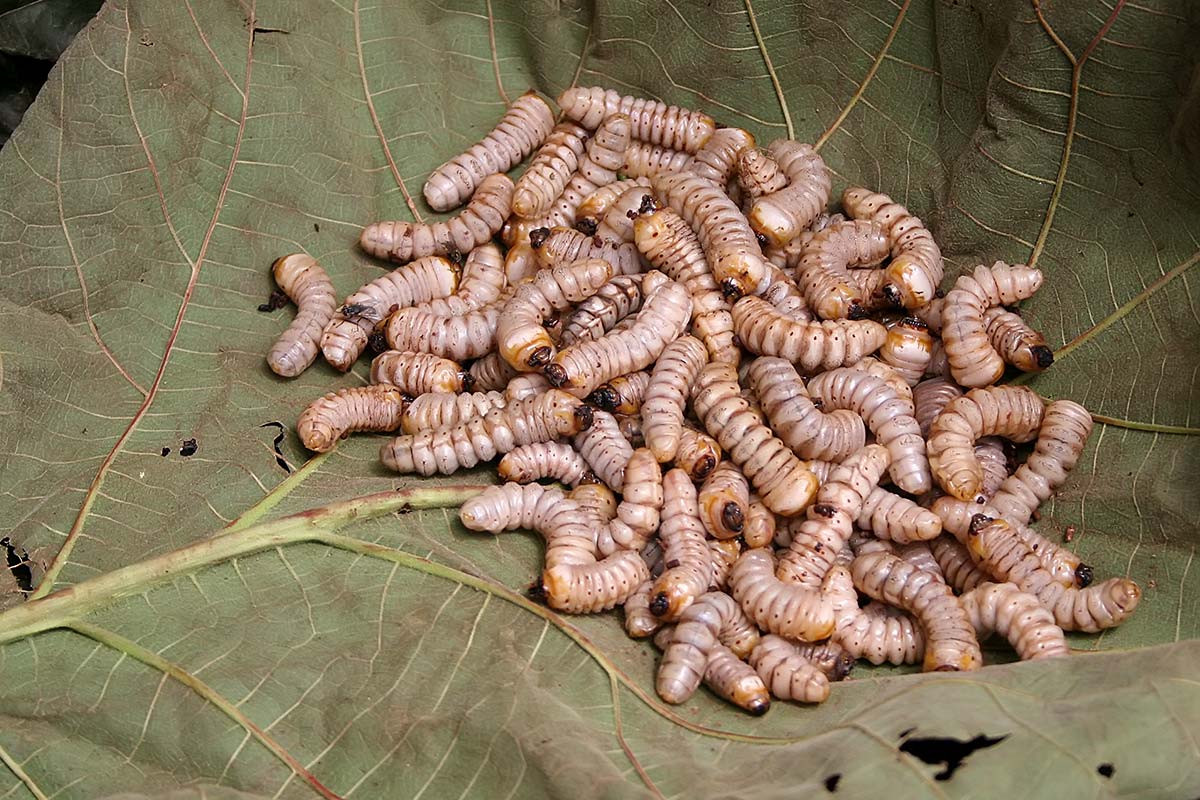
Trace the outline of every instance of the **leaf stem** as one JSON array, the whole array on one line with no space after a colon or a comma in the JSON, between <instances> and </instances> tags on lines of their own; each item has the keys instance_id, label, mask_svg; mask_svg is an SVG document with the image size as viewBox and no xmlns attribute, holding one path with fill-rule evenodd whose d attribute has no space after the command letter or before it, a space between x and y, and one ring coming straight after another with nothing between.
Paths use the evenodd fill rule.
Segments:
<instances>
[{"instance_id":1,"label":"leaf stem","mask_svg":"<svg viewBox=\"0 0 1200 800\"><path fill-rule=\"evenodd\" d=\"M794 127L781 83L775 70L757 22L756 14L753 9L751 0L743 0L752 31L759 49L763 57L765 65L772 83L780 105L786 126L787 138L794 139L795 135Z\"/></svg>"},{"instance_id":2,"label":"leaf stem","mask_svg":"<svg viewBox=\"0 0 1200 800\"><path fill-rule=\"evenodd\" d=\"M257 502L226 526L220 533L227 534L247 528L257 522L279 504L298 486L310 477L333 452L332 450L312 457L273 488Z\"/></svg>"},{"instance_id":3,"label":"leaf stem","mask_svg":"<svg viewBox=\"0 0 1200 800\"><path fill-rule=\"evenodd\" d=\"M30 793L34 796L35 800L48 800L47 796L33 779L13 757L2 747L0 747L0 761L17 777Z\"/></svg>"}]
</instances>

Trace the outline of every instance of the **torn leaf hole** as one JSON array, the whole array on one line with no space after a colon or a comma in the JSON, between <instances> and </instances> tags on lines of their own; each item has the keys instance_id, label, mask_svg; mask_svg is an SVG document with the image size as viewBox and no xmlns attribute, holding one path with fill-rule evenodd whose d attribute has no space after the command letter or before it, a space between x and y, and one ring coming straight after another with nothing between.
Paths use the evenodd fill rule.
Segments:
<instances>
[{"instance_id":1,"label":"torn leaf hole","mask_svg":"<svg viewBox=\"0 0 1200 800\"><path fill-rule=\"evenodd\" d=\"M934 775L935 781L948 781L963 764L967 757L978 750L989 748L1005 740L1009 735L992 738L982 734L967 741L946 737L924 737L908 739L898 748L902 752L907 753L930 765L944 764L945 768Z\"/></svg>"},{"instance_id":2,"label":"torn leaf hole","mask_svg":"<svg viewBox=\"0 0 1200 800\"><path fill-rule=\"evenodd\" d=\"M3 550L6 560L6 565L22 592L30 592L33 587L33 573L30 566L31 562L27 553L24 549L18 550L9 537L4 537L0 542L0 546Z\"/></svg>"}]
</instances>

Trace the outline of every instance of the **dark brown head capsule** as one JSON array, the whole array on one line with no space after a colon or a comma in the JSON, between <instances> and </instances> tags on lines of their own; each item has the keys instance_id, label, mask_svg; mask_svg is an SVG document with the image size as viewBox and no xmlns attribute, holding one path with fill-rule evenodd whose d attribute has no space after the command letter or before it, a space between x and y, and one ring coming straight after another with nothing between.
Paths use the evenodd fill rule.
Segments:
<instances>
[{"instance_id":1,"label":"dark brown head capsule","mask_svg":"<svg viewBox=\"0 0 1200 800\"><path fill-rule=\"evenodd\" d=\"M669 598L665 592L660 592L649 602L649 610L656 616L662 616L669 612L670 606Z\"/></svg>"},{"instance_id":2,"label":"dark brown head capsule","mask_svg":"<svg viewBox=\"0 0 1200 800\"><path fill-rule=\"evenodd\" d=\"M1094 578L1094 572L1092 567L1084 563L1080 563L1075 570L1075 580L1078 588L1086 588L1091 584Z\"/></svg>"},{"instance_id":3,"label":"dark brown head capsule","mask_svg":"<svg viewBox=\"0 0 1200 800\"><path fill-rule=\"evenodd\" d=\"M705 455L698 459L694 467L692 476L694 481L700 481L707 477L715 468L717 461L712 455Z\"/></svg>"},{"instance_id":4,"label":"dark brown head capsule","mask_svg":"<svg viewBox=\"0 0 1200 800\"><path fill-rule=\"evenodd\" d=\"M550 235L550 229L546 227L542 227L531 230L529 234L529 240L531 248L535 250L539 249Z\"/></svg>"},{"instance_id":5,"label":"dark brown head capsule","mask_svg":"<svg viewBox=\"0 0 1200 800\"><path fill-rule=\"evenodd\" d=\"M969 526L969 531L970 535L978 535L983 528L992 523L995 519L983 514L977 514L972 516Z\"/></svg>"},{"instance_id":6,"label":"dark brown head capsule","mask_svg":"<svg viewBox=\"0 0 1200 800\"><path fill-rule=\"evenodd\" d=\"M547 346L542 346L535 349L530 355L527 360L527 366L534 368L547 364L552 357L553 352L551 348Z\"/></svg>"},{"instance_id":7,"label":"dark brown head capsule","mask_svg":"<svg viewBox=\"0 0 1200 800\"><path fill-rule=\"evenodd\" d=\"M589 401L601 409L611 413L621 401L619 393L612 387L608 384L604 384L595 390L588 398Z\"/></svg>"},{"instance_id":8,"label":"dark brown head capsule","mask_svg":"<svg viewBox=\"0 0 1200 800\"><path fill-rule=\"evenodd\" d=\"M543 374L551 385L555 387L561 387L568 381L569 377L565 369L561 365L550 363L543 368Z\"/></svg>"},{"instance_id":9,"label":"dark brown head capsule","mask_svg":"<svg viewBox=\"0 0 1200 800\"><path fill-rule=\"evenodd\" d=\"M728 530L736 532L742 531L744 524L744 515L739 504L731 501L725 504L721 511L721 518L723 526Z\"/></svg>"},{"instance_id":10,"label":"dark brown head capsule","mask_svg":"<svg viewBox=\"0 0 1200 800\"><path fill-rule=\"evenodd\" d=\"M597 230L598 224L596 220L590 217L583 217L576 222L575 229L587 236L594 236ZM531 240L532 243L532 235Z\"/></svg>"},{"instance_id":11,"label":"dark brown head capsule","mask_svg":"<svg viewBox=\"0 0 1200 800\"><path fill-rule=\"evenodd\" d=\"M1052 365L1054 361L1054 356L1053 352L1049 347L1042 345L1031 347L1031 352L1035 359L1038 367L1041 369L1045 369Z\"/></svg>"},{"instance_id":12,"label":"dark brown head capsule","mask_svg":"<svg viewBox=\"0 0 1200 800\"><path fill-rule=\"evenodd\" d=\"M587 430L592 426L594 419L593 409L589 406L585 404L580 404L574 408L574 416L580 421L580 430Z\"/></svg>"}]
</instances>

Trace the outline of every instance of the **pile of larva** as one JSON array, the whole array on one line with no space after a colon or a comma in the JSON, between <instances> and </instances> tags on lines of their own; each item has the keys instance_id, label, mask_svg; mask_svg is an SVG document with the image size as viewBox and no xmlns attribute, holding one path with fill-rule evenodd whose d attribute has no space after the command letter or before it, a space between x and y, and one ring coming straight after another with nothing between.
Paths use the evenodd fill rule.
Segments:
<instances>
[{"instance_id":1,"label":"pile of larva","mask_svg":"<svg viewBox=\"0 0 1200 800\"><path fill-rule=\"evenodd\" d=\"M350 431L403 431L380 449L384 465L401 473L448 474L498 457L502 483L464 504L459 517L473 531L535 530L546 539L545 566L530 592L555 610L592 614L621 606L630 636L652 637L663 652L656 685L664 701L683 703L701 684L754 714L765 712L771 697L821 703L858 658L953 672L981 668L980 640L999 633L1027 660L1068 655L1063 630L1098 631L1124 622L1141 599L1138 584L1118 576L1099 583L1076 556L1027 527L1038 506L1064 484L1092 429L1091 415L1076 402L1044 400L1027 387L996 384L1007 367L1042 371L1053 361L1043 337L1007 307L1031 296L1043 282L1039 270L997 262L960 276L943 298L941 252L923 222L884 194L853 186L842 193L840 213L828 213L830 173L811 145L777 139L763 152L745 129L718 127L702 113L593 88L571 88L558 99L563 123L537 94L524 94L482 141L432 172L423 191L434 210L466 209L444 223L380 222L363 230L362 249L404 265L362 287L338 306L330 280L312 258L292 254L274 264L275 279L301 310L267 359L279 375L296 376L321 353L343 372L381 336L390 348L374 357L370 386L342 389L315 400L301 415L297 430L307 448L325 452ZM1037 442L1027 461L1011 471L1012 443ZM532 154L515 185L504 173Z\"/></svg>"}]
</instances>

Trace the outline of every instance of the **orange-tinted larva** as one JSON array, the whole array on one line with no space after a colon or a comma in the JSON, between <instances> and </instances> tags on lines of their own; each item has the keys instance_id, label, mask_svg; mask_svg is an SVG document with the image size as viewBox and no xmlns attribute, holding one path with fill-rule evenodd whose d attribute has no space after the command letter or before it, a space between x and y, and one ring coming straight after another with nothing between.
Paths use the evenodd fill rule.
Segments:
<instances>
[{"instance_id":1,"label":"orange-tinted larva","mask_svg":"<svg viewBox=\"0 0 1200 800\"><path fill-rule=\"evenodd\" d=\"M1023 524L1029 521L1034 511L1066 482L1068 473L1074 468L1082 454L1093 427L1092 415L1082 406L1067 399L1050 402L1045 408L1034 451L1025 462L1010 476L1005 478L990 500L991 506L1008 521Z\"/></svg>"},{"instance_id":2,"label":"orange-tinted larva","mask_svg":"<svg viewBox=\"0 0 1200 800\"><path fill-rule=\"evenodd\" d=\"M639 188L648 189L650 185L649 179L644 177L622 179L598 188L584 199L577 209L578 220L592 219L598 222L621 196L632 189Z\"/></svg>"},{"instance_id":3,"label":"orange-tinted larva","mask_svg":"<svg viewBox=\"0 0 1200 800\"><path fill-rule=\"evenodd\" d=\"M710 584L710 589L721 590L727 590L728 574L744 549L738 539L721 540L711 539L707 541L712 567L712 580Z\"/></svg>"},{"instance_id":4,"label":"orange-tinted larva","mask_svg":"<svg viewBox=\"0 0 1200 800\"><path fill-rule=\"evenodd\" d=\"M589 397L589 401L604 410L614 414L629 415L636 415L640 412L650 379L651 373L643 370L625 375L618 376L597 388Z\"/></svg>"},{"instance_id":5,"label":"orange-tinted larva","mask_svg":"<svg viewBox=\"0 0 1200 800\"><path fill-rule=\"evenodd\" d=\"M880 349L880 359L898 372L910 387L914 387L920 382L928 367L932 357L933 339L926 324L919 317L906 317L889 327L887 339Z\"/></svg>"},{"instance_id":6,"label":"orange-tinted larva","mask_svg":"<svg viewBox=\"0 0 1200 800\"><path fill-rule=\"evenodd\" d=\"M370 377L371 383L394 385L403 392L415 397L430 392L461 392L469 378L468 373L456 362L429 354L397 351L385 351L372 360Z\"/></svg>"},{"instance_id":7,"label":"orange-tinted larva","mask_svg":"<svg viewBox=\"0 0 1200 800\"><path fill-rule=\"evenodd\" d=\"M861 318L867 316L869 293L862 292L859 286L851 277L853 267L863 267L877 263L885 257L889 251L887 234L878 223L862 220L853 220L832 224L813 236L803 250L795 274L796 282L803 292L807 305L824 319Z\"/></svg>"},{"instance_id":8,"label":"orange-tinted larva","mask_svg":"<svg viewBox=\"0 0 1200 800\"><path fill-rule=\"evenodd\" d=\"M655 634L662 624L660 619L649 611L649 606L653 582L649 580L643 582L631 596L623 603L624 619L624 626L627 634L633 638L646 638Z\"/></svg>"},{"instance_id":9,"label":"orange-tinted larva","mask_svg":"<svg viewBox=\"0 0 1200 800\"><path fill-rule=\"evenodd\" d=\"M337 306L333 286L323 268L312 257L302 254L294 254L281 257L274 262L272 270L276 285L297 305L298 311L294 320L271 348L267 356L267 362L272 371L284 377L294 377L302 373L317 358L322 333L332 317Z\"/></svg>"},{"instance_id":10,"label":"orange-tinted larva","mask_svg":"<svg viewBox=\"0 0 1200 800\"><path fill-rule=\"evenodd\" d=\"M728 579L730 592L750 618L763 630L787 638L810 642L826 639L833 633L835 622L833 598L826 590L826 585L816 588L783 581L776 577L774 559L768 547L744 551L731 571ZM827 582L840 570L845 568L835 567L827 578Z\"/></svg>"},{"instance_id":11,"label":"orange-tinted larva","mask_svg":"<svg viewBox=\"0 0 1200 800\"><path fill-rule=\"evenodd\" d=\"M784 638L773 635L763 636L748 661L766 685L772 695L779 699L805 703L821 703L827 699L831 690L829 677L800 653L796 645Z\"/></svg>"},{"instance_id":12,"label":"orange-tinted larva","mask_svg":"<svg viewBox=\"0 0 1200 800\"><path fill-rule=\"evenodd\" d=\"M530 239L540 265L544 268L557 266L582 259L601 259L612 265L613 275L636 275L643 270L634 244L610 241L584 234L572 228L558 227L551 230L543 237L538 229Z\"/></svg>"},{"instance_id":13,"label":"orange-tinted larva","mask_svg":"<svg viewBox=\"0 0 1200 800\"><path fill-rule=\"evenodd\" d=\"M348 388L329 393L313 401L302 413L297 424L297 433L307 449L323 453L333 448L339 439L352 432L361 431L387 432L398 428L406 400L405 393L396 387L381 385Z\"/></svg>"},{"instance_id":14,"label":"orange-tinted larva","mask_svg":"<svg viewBox=\"0 0 1200 800\"><path fill-rule=\"evenodd\" d=\"M630 244L634 242L634 220L642 214L648 214L657 209L651 190L643 187L634 187L621 195L604 214L597 225L595 234L598 238L609 241Z\"/></svg>"},{"instance_id":15,"label":"orange-tinted larva","mask_svg":"<svg viewBox=\"0 0 1200 800\"><path fill-rule=\"evenodd\" d=\"M612 266L604 260L589 258L542 270L516 287L508 299L498 320L496 336L498 350L503 358L514 368L521 371L535 370L549 362L558 350L543 324L544 320L556 311L562 311L592 295L612 277Z\"/></svg>"},{"instance_id":16,"label":"orange-tinted larva","mask_svg":"<svg viewBox=\"0 0 1200 800\"><path fill-rule=\"evenodd\" d=\"M1040 605L1036 596L1023 592L1011 583L984 583L958 598L981 642L995 632L1009 640L1022 660L1036 660L1066 656L1071 654L1062 629L1055 623L1053 615Z\"/></svg>"},{"instance_id":17,"label":"orange-tinted larva","mask_svg":"<svg viewBox=\"0 0 1200 800\"><path fill-rule=\"evenodd\" d=\"M721 459L722 450L716 439L684 422L680 430L679 445L673 460L676 467L683 469L695 482L700 482L714 469Z\"/></svg>"},{"instance_id":18,"label":"orange-tinted larva","mask_svg":"<svg viewBox=\"0 0 1200 800\"><path fill-rule=\"evenodd\" d=\"M705 540L705 532L699 516L697 491L689 476L682 470L677 468L667 471L662 480L663 500L659 536L667 568L655 582L650 605L651 611L664 620L673 621L698 597L707 591L712 577L711 555Z\"/></svg>"},{"instance_id":19,"label":"orange-tinted larva","mask_svg":"<svg viewBox=\"0 0 1200 800\"><path fill-rule=\"evenodd\" d=\"M742 538L750 548L769 546L775 536L777 523L776 516L761 501L755 494L751 494L746 513L746 520L742 533Z\"/></svg>"},{"instance_id":20,"label":"orange-tinted larva","mask_svg":"<svg viewBox=\"0 0 1200 800\"><path fill-rule=\"evenodd\" d=\"M527 483L544 478L549 478L573 486L591 475L590 467L571 446L554 442L540 442L518 447L503 456L498 465L498 475L502 480Z\"/></svg>"},{"instance_id":21,"label":"orange-tinted larva","mask_svg":"<svg viewBox=\"0 0 1200 800\"><path fill-rule=\"evenodd\" d=\"M1026 324L1020 316L1001 307L993 307L985 311L983 320L988 338L992 346L1004 361L1026 372L1042 371L1052 365L1054 359L1053 352L1047 345L1043 335Z\"/></svg>"},{"instance_id":22,"label":"orange-tinted larva","mask_svg":"<svg viewBox=\"0 0 1200 800\"><path fill-rule=\"evenodd\" d=\"M893 261L885 268L883 292L893 304L911 309L921 308L932 301L943 276L944 266L941 252L933 238L920 219L913 215L903 206L896 203L887 195L852 186L843 192L842 203L847 213L857 219L870 219L883 225L889 236Z\"/></svg>"},{"instance_id":23,"label":"orange-tinted larva","mask_svg":"<svg viewBox=\"0 0 1200 800\"><path fill-rule=\"evenodd\" d=\"M442 316L420 308L402 308L394 312L386 323L385 334L388 344L392 349L431 353L457 361L483 357L496 347L496 332L502 310L513 291L509 287L494 301L480 308L459 316Z\"/></svg>"},{"instance_id":24,"label":"orange-tinted larva","mask_svg":"<svg viewBox=\"0 0 1200 800\"><path fill-rule=\"evenodd\" d=\"M605 411L594 411L592 424L575 436L574 445L584 459L591 467L596 476L614 491L620 491L625 481L625 468L633 453L633 448L622 435L613 416Z\"/></svg>"},{"instance_id":25,"label":"orange-tinted larva","mask_svg":"<svg viewBox=\"0 0 1200 800\"><path fill-rule=\"evenodd\" d=\"M586 524L559 527L548 536L545 567L542 574L539 592L552 608L572 613L599 613L623 602L637 590L649 577L648 568L638 552L620 549L597 562L591 548L594 537Z\"/></svg>"},{"instance_id":26,"label":"orange-tinted larva","mask_svg":"<svg viewBox=\"0 0 1200 800\"><path fill-rule=\"evenodd\" d=\"M730 539L742 534L748 518L749 488L747 481L738 468L728 461L722 461L704 481L698 493L698 503L701 521L706 531L716 539Z\"/></svg>"},{"instance_id":27,"label":"orange-tinted larva","mask_svg":"<svg viewBox=\"0 0 1200 800\"><path fill-rule=\"evenodd\" d=\"M490 175L506 172L526 157L548 137L554 125L554 115L547 103L531 91L523 95L514 102L493 130L482 140L463 153L435 169L424 184L424 195L431 208L437 211L446 211L461 205L464 200L474 194L477 185Z\"/></svg>"},{"instance_id":28,"label":"orange-tinted larva","mask_svg":"<svg viewBox=\"0 0 1200 800\"><path fill-rule=\"evenodd\" d=\"M742 653L751 652L758 641L757 632L746 618L741 608L728 595L721 592L703 593L682 613L666 648L657 673L656 686L659 696L668 702L675 704L685 702L698 687L703 677L709 651L732 635L736 638L741 631L753 631L753 637L742 643ZM736 659L738 653L732 646L726 644Z\"/></svg>"},{"instance_id":29,"label":"orange-tinted larva","mask_svg":"<svg viewBox=\"0 0 1200 800\"><path fill-rule=\"evenodd\" d=\"M831 184L830 171L811 145L785 139L777 139L768 146L768 153L777 163L788 179L788 186L780 191L760 197L754 202L748 215L750 225L775 245L781 246L799 235L817 216L824 208L829 198Z\"/></svg>"},{"instance_id":30,"label":"orange-tinted larva","mask_svg":"<svg viewBox=\"0 0 1200 800\"><path fill-rule=\"evenodd\" d=\"M993 306L1010 305L1032 296L1043 283L1042 271L1022 265L1011 266L997 261L991 267L977 266L972 274L960 276L947 294L941 317L942 327L941 334L952 374L956 382L965 387L979 387L993 384L1004 374L1004 361L989 339L984 318L985 312Z\"/></svg>"},{"instance_id":31,"label":"orange-tinted larva","mask_svg":"<svg viewBox=\"0 0 1200 800\"><path fill-rule=\"evenodd\" d=\"M732 311L734 330L745 348L756 354L785 358L807 372L850 365L878 349L886 339L887 332L884 326L871 320L849 320L799 321L781 312L761 298L745 296L735 304Z\"/></svg>"},{"instance_id":32,"label":"orange-tinted larva","mask_svg":"<svg viewBox=\"0 0 1200 800\"><path fill-rule=\"evenodd\" d=\"M507 399L499 392L489 391L461 394L442 392L430 392L419 395L408 404L400 420L400 426L403 433L415 434L424 431L456 426L475 418L482 417L494 410L505 407Z\"/></svg>"},{"instance_id":33,"label":"orange-tinted larva","mask_svg":"<svg viewBox=\"0 0 1200 800\"><path fill-rule=\"evenodd\" d=\"M558 96L558 104L565 116L590 129L595 129L606 119L616 114L628 115L632 123L632 138L693 154L712 136L716 126L712 118L700 112L667 105L661 102L630 96L623 96L613 90L606 90L602 87L571 87Z\"/></svg>"},{"instance_id":34,"label":"orange-tinted larva","mask_svg":"<svg viewBox=\"0 0 1200 800\"><path fill-rule=\"evenodd\" d=\"M504 270L506 283L515 285L528 278L532 277L541 267L537 260L536 253L527 241L516 244L508 249L504 262Z\"/></svg>"},{"instance_id":35,"label":"orange-tinted larva","mask_svg":"<svg viewBox=\"0 0 1200 800\"><path fill-rule=\"evenodd\" d=\"M694 161L689 168L692 173L724 189L733 177L737 167L737 160L740 153L755 146L755 140L752 134L741 128L730 127L718 129L696 152Z\"/></svg>"},{"instance_id":36,"label":"orange-tinted larva","mask_svg":"<svg viewBox=\"0 0 1200 800\"><path fill-rule=\"evenodd\" d=\"M647 177L659 172L679 172L691 170L694 157L688 153L639 141L633 141L625 153L625 160L620 170L621 174L632 178Z\"/></svg>"},{"instance_id":37,"label":"orange-tinted larva","mask_svg":"<svg viewBox=\"0 0 1200 800\"><path fill-rule=\"evenodd\" d=\"M777 436L801 458L841 461L865 445L865 426L861 417L852 410L836 409L827 413L817 409L809 397L807 388L790 362L784 359L762 356L750 363L747 373L747 378Z\"/></svg>"},{"instance_id":38,"label":"orange-tinted larva","mask_svg":"<svg viewBox=\"0 0 1200 800\"><path fill-rule=\"evenodd\" d=\"M618 547L638 551L642 550L660 526L665 500L664 478L661 468L650 452L643 448L637 448L624 466L624 482L621 488L622 500L616 510L616 518L610 524L611 538Z\"/></svg>"},{"instance_id":39,"label":"orange-tinted larva","mask_svg":"<svg viewBox=\"0 0 1200 800\"><path fill-rule=\"evenodd\" d=\"M752 667L738 658L730 649L720 644L716 644L708 651L703 681L714 693L756 716L761 716L769 709L770 695L762 680Z\"/></svg>"},{"instance_id":40,"label":"orange-tinted larva","mask_svg":"<svg viewBox=\"0 0 1200 800\"><path fill-rule=\"evenodd\" d=\"M449 296L431 299L414 307L439 315L450 316L465 314L482 307L497 300L508 282L505 259L496 245L488 243L477 247L467 255L458 290Z\"/></svg>"},{"instance_id":41,"label":"orange-tinted larva","mask_svg":"<svg viewBox=\"0 0 1200 800\"><path fill-rule=\"evenodd\" d=\"M547 213L555 199L559 197L583 157L588 131L570 121L557 124L532 159L527 169L516 182L513 196L512 209L515 214L526 219L537 219Z\"/></svg>"},{"instance_id":42,"label":"orange-tinted larva","mask_svg":"<svg viewBox=\"0 0 1200 800\"><path fill-rule=\"evenodd\" d=\"M773 157L755 148L746 148L739 154L737 166L737 176L739 185L750 200L756 200L760 197L780 191L787 186L787 178Z\"/></svg>"}]
</instances>

